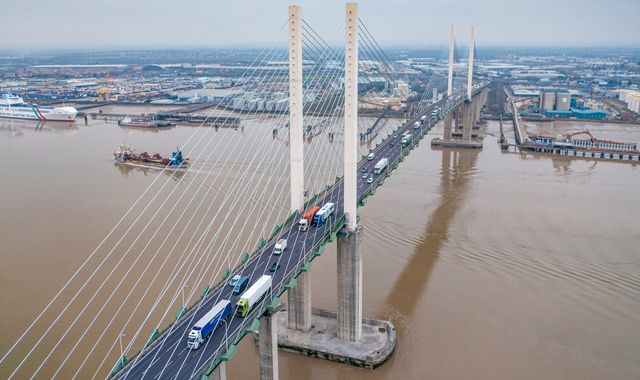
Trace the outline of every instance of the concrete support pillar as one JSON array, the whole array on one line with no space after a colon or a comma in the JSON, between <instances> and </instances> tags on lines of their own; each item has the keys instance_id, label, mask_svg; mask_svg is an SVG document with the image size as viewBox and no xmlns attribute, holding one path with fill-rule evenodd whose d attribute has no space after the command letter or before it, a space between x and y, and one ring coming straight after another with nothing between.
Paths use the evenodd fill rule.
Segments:
<instances>
[{"instance_id":1,"label":"concrete support pillar","mask_svg":"<svg viewBox=\"0 0 640 380\"><path fill-rule=\"evenodd\" d=\"M480 104L479 97L477 96L472 100L473 110L473 121L472 125L478 124L479 120L480 108Z\"/></svg>"},{"instance_id":2,"label":"concrete support pillar","mask_svg":"<svg viewBox=\"0 0 640 380\"><path fill-rule=\"evenodd\" d=\"M345 85L344 106L344 209L347 227L352 232L357 226L357 172L358 154L357 150L358 138L358 97L358 3L347 3L345 7L345 23L346 35L344 81Z\"/></svg>"},{"instance_id":3,"label":"concrete support pillar","mask_svg":"<svg viewBox=\"0 0 640 380\"><path fill-rule=\"evenodd\" d=\"M296 278L296 285L288 291L288 303L287 307L288 317L288 328L291 329L305 332L310 330L311 326L311 297L310 276L310 272L303 272Z\"/></svg>"},{"instance_id":4,"label":"concrete support pillar","mask_svg":"<svg viewBox=\"0 0 640 380\"><path fill-rule=\"evenodd\" d=\"M362 335L362 305L363 295L362 291L363 287L362 281L363 259L361 251L361 244L363 236L362 226L357 225L355 229L351 231L345 228L338 234L337 243L337 303L337 321L338 325L337 332L338 338L342 340L356 342L360 340Z\"/></svg>"},{"instance_id":5,"label":"concrete support pillar","mask_svg":"<svg viewBox=\"0 0 640 380\"><path fill-rule=\"evenodd\" d=\"M462 139L465 143L471 141L473 112L473 107L471 102L466 102L462 111L463 115L462 123L463 125L463 134Z\"/></svg>"},{"instance_id":6,"label":"concrete support pillar","mask_svg":"<svg viewBox=\"0 0 640 380\"><path fill-rule=\"evenodd\" d=\"M209 377L209 380L225 380L227 379L226 370L226 362L222 361L218 366L211 374Z\"/></svg>"},{"instance_id":7,"label":"concrete support pillar","mask_svg":"<svg viewBox=\"0 0 640 380\"><path fill-rule=\"evenodd\" d=\"M303 49L302 42L301 8L295 4L288 7L289 33L289 88L290 96L289 115L290 137L291 199L291 213L302 211L304 203L303 144L303 106L302 53Z\"/></svg>"},{"instance_id":8,"label":"concrete support pillar","mask_svg":"<svg viewBox=\"0 0 640 380\"><path fill-rule=\"evenodd\" d=\"M265 314L260 318L259 337L260 378L262 380L278 380L278 343L277 322L276 317L269 314Z\"/></svg>"},{"instance_id":9,"label":"concrete support pillar","mask_svg":"<svg viewBox=\"0 0 640 380\"><path fill-rule=\"evenodd\" d=\"M450 140L452 137L452 128L453 116L453 112L449 112L445 117L444 120L444 131L443 136L444 140Z\"/></svg>"}]
</instances>

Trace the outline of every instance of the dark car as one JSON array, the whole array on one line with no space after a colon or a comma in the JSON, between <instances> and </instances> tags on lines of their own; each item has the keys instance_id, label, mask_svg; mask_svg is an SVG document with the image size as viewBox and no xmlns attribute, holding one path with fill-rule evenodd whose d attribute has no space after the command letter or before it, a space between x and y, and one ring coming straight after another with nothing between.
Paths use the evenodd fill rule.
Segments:
<instances>
[{"instance_id":1,"label":"dark car","mask_svg":"<svg viewBox=\"0 0 640 380\"><path fill-rule=\"evenodd\" d=\"M269 269L271 272L275 272L276 270L280 268L280 264L278 262L274 262L270 267Z\"/></svg>"},{"instance_id":2,"label":"dark car","mask_svg":"<svg viewBox=\"0 0 640 380\"><path fill-rule=\"evenodd\" d=\"M247 276L241 276L239 280L235 283L233 290L234 295L235 294L239 294L245 290L249 281L249 277Z\"/></svg>"}]
</instances>

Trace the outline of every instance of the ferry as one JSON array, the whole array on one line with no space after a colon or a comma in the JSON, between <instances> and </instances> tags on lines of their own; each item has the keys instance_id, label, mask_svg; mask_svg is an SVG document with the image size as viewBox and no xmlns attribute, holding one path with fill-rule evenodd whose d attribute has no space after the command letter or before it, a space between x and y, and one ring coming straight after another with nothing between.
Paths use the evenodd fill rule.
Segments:
<instances>
[{"instance_id":1,"label":"ferry","mask_svg":"<svg viewBox=\"0 0 640 380\"><path fill-rule=\"evenodd\" d=\"M171 157L162 157L158 152L151 156L146 152L139 154L135 153L135 148L125 145L120 145L114 153L113 157L116 163L142 167L168 168L173 169L187 169L189 166L189 158L184 158L181 150L179 149L171 153Z\"/></svg>"},{"instance_id":2,"label":"ferry","mask_svg":"<svg viewBox=\"0 0 640 380\"><path fill-rule=\"evenodd\" d=\"M19 119L49 121L74 121L78 111L72 107L40 107L34 104L25 104L23 98L6 93L5 92L0 100L0 118Z\"/></svg>"}]
</instances>

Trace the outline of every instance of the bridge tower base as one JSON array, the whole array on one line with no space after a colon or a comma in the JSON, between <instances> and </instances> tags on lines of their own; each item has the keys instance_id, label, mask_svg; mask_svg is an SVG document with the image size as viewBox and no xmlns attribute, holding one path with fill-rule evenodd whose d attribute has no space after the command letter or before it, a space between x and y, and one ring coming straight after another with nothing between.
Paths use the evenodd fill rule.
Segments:
<instances>
[{"instance_id":1,"label":"bridge tower base","mask_svg":"<svg viewBox=\"0 0 640 380\"><path fill-rule=\"evenodd\" d=\"M221 362L218 366L207 378L207 379L212 380L225 380L227 379L226 370L226 362Z\"/></svg>"},{"instance_id":2,"label":"bridge tower base","mask_svg":"<svg viewBox=\"0 0 640 380\"><path fill-rule=\"evenodd\" d=\"M353 231L349 231L348 227L344 227L338 234L337 239L337 317L338 327L337 334L338 338L347 341L356 342L360 341L362 334L362 273L363 259L361 249L361 244L363 236L362 226L357 225Z\"/></svg>"},{"instance_id":3,"label":"bridge tower base","mask_svg":"<svg viewBox=\"0 0 640 380\"><path fill-rule=\"evenodd\" d=\"M258 342L259 348L260 370L260 380L278 380L278 326L275 315L268 313L260 317L259 336Z\"/></svg>"},{"instance_id":4,"label":"bridge tower base","mask_svg":"<svg viewBox=\"0 0 640 380\"><path fill-rule=\"evenodd\" d=\"M393 353L397 340L395 328L390 321L362 317L362 259L361 244L363 236L362 226L357 225L355 231L349 231L346 226L337 234L338 298L337 312L312 308L310 328L306 331L291 328L290 319L291 312L282 311L277 313L278 332L278 345L281 350L367 368L376 368L385 362ZM257 341L262 342L262 333L262 322ZM296 285L292 290L300 286L299 277Z\"/></svg>"},{"instance_id":5,"label":"bridge tower base","mask_svg":"<svg viewBox=\"0 0 640 380\"><path fill-rule=\"evenodd\" d=\"M336 312L322 309L312 308L312 322L310 330L306 332L287 328L287 312L283 311L276 314L278 326L278 345L281 350L308 356L365 368L377 368L390 358L396 346L397 338L394 325L389 321L367 318L362 319L362 324L361 338L358 342L346 341L338 338L338 324Z\"/></svg>"},{"instance_id":6,"label":"bridge tower base","mask_svg":"<svg viewBox=\"0 0 640 380\"><path fill-rule=\"evenodd\" d=\"M481 140L473 140L479 136L479 131L480 127L475 123L476 117L479 117L480 101L479 96L477 96L461 105L457 111L454 111L445 116L444 123L444 128L443 139L435 138L431 140L431 147L440 147L470 149L480 149L484 146ZM456 131L451 131L451 125L455 118ZM461 126L462 131L458 131ZM454 112L458 115L453 116Z\"/></svg>"},{"instance_id":7,"label":"bridge tower base","mask_svg":"<svg viewBox=\"0 0 640 380\"><path fill-rule=\"evenodd\" d=\"M452 139L452 135L453 115L453 111L452 111L445 116L444 121L444 126L443 139L447 141Z\"/></svg>"},{"instance_id":8,"label":"bridge tower base","mask_svg":"<svg viewBox=\"0 0 640 380\"><path fill-rule=\"evenodd\" d=\"M296 285L288 291L287 313L288 315L288 329L297 330L304 332L308 331L311 327L311 297L310 272L302 272L296 279Z\"/></svg>"}]
</instances>

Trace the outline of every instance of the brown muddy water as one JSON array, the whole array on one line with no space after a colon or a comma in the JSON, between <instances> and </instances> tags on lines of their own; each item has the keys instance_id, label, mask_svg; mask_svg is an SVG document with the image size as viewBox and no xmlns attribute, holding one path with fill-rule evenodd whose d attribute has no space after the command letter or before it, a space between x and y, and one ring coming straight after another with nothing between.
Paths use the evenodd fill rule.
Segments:
<instances>
[{"instance_id":1,"label":"brown muddy water","mask_svg":"<svg viewBox=\"0 0 640 380\"><path fill-rule=\"evenodd\" d=\"M364 232L364 314L393 321L398 331L398 346L392 358L377 370L366 370L280 352L280 377L291 379L638 379L640 370L640 166L632 164L528 154L501 153L496 144L497 124L489 123L482 152L431 149L426 138L360 211ZM187 140L196 128L182 126L159 132L121 129L112 123L80 121L73 126L0 121L2 195L0 202L0 353L5 353L147 187L152 185L139 204L151 207L136 206L122 224L133 229L109 255L127 228L117 228L68 288L0 367L0 378L7 378L104 258L104 264L17 373L15 378L30 378L78 315L82 315L40 370L35 378L52 378L62 363L66 363L56 378L104 378L119 355L118 336L122 330L125 350L133 354L142 344L154 326L168 324L184 296L187 305L197 299L203 286L220 278L222 268L231 267L288 213L287 138L271 134L279 122L276 117L260 122L244 121L244 128L200 131L212 145L193 146L186 154L195 160L193 172L174 176L152 170L116 167L109 157L117 144L128 143L150 152L169 153L176 144ZM306 147L311 162L305 170L311 192L316 192L340 174L340 135L331 144L319 120L320 132ZM329 245L326 254L312 264L313 306L335 309L335 245ZM640 142L640 127L627 125L560 125L538 125L552 132L589 128L600 138ZM227 369L230 380L258 377L257 349L252 339L245 339ZM201 257L206 266L204 274L179 266L186 261L191 269ZM158 296L171 276L178 277L165 294ZM262 165L250 164L253 155L267 159ZM389 122L380 137L392 130ZM174 204L179 212L167 211Z\"/></svg>"}]
</instances>

